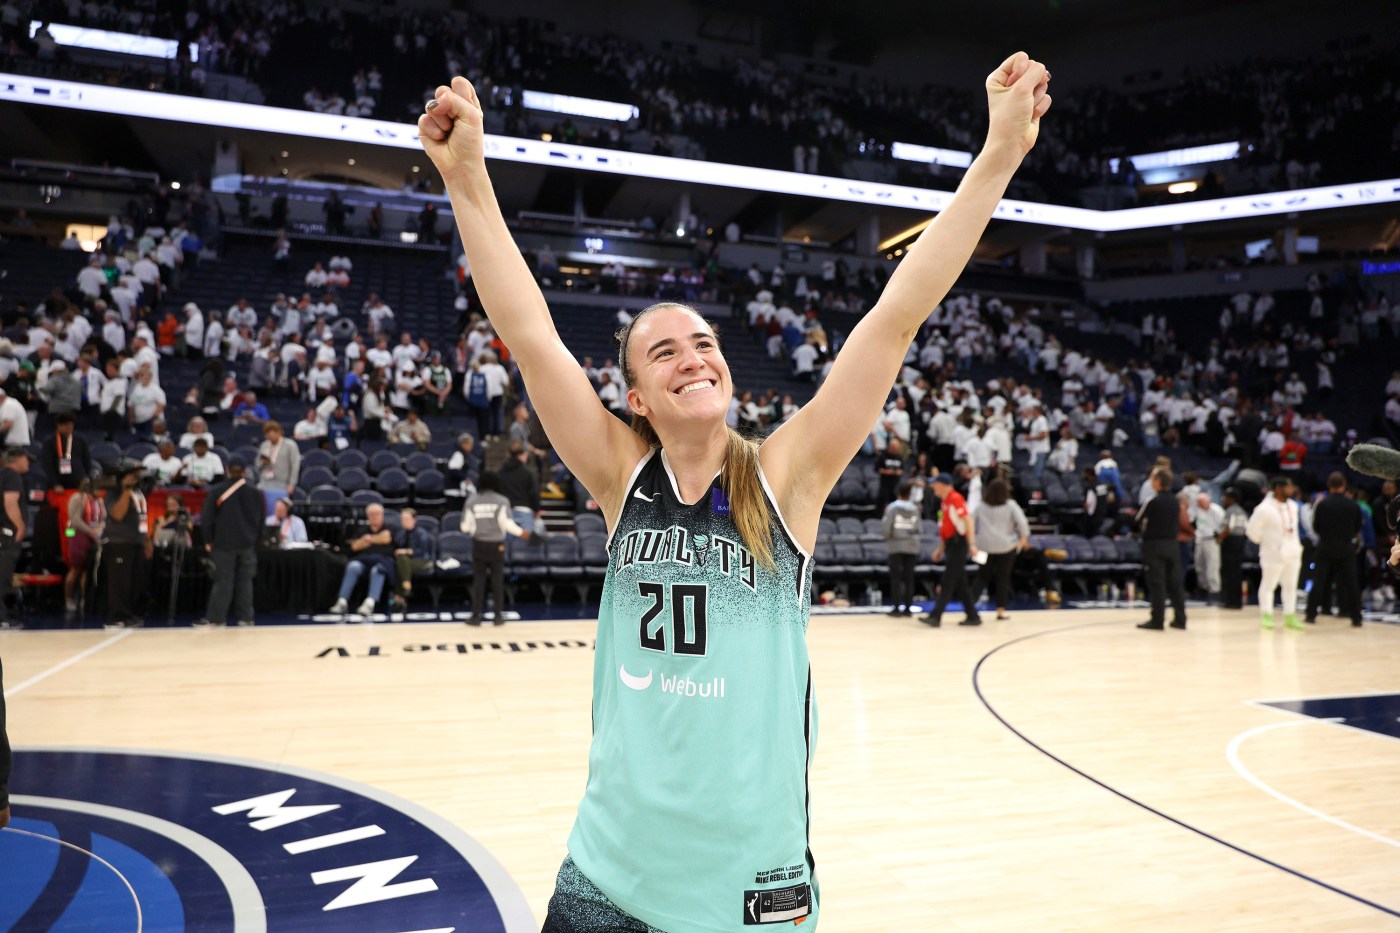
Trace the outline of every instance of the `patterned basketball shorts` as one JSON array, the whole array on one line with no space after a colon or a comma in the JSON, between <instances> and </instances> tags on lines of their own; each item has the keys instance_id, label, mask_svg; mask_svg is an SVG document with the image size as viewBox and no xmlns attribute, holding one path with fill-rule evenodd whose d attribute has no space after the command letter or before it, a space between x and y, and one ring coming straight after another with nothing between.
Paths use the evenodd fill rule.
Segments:
<instances>
[{"instance_id":1,"label":"patterned basketball shorts","mask_svg":"<svg viewBox=\"0 0 1400 933\"><path fill-rule=\"evenodd\" d=\"M559 872L554 893L549 903L547 917L541 933L665 933L628 915L609 900L577 867L570 857L566 857Z\"/></svg>"}]
</instances>

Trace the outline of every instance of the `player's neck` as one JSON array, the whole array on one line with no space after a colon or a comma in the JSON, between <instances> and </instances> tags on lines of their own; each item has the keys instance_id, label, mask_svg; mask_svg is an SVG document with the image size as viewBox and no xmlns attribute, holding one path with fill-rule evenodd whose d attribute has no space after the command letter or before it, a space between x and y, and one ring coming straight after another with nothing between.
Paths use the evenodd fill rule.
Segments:
<instances>
[{"instance_id":1,"label":"player's neck","mask_svg":"<svg viewBox=\"0 0 1400 933\"><path fill-rule=\"evenodd\" d=\"M720 431L708 431L702 434L679 432L662 438L667 463L676 480L678 491L685 502L696 502L708 489L715 475L724 464L728 442L727 430L722 425Z\"/></svg>"}]
</instances>

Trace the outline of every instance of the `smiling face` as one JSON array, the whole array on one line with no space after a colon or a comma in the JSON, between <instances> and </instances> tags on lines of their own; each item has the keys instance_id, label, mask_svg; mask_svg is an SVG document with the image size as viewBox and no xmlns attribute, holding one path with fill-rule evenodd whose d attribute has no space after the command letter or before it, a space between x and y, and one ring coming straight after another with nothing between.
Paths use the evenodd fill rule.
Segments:
<instances>
[{"instance_id":1,"label":"smiling face","mask_svg":"<svg viewBox=\"0 0 1400 933\"><path fill-rule=\"evenodd\" d=\"M640 316L632 326L625 350L628 364L628 404L634 412L647 418L658 431L699 422L711 422L722 426L732 392L730 374L713 330L698 314L681 306L663 305Z\"/></svg>"}]
</instances>

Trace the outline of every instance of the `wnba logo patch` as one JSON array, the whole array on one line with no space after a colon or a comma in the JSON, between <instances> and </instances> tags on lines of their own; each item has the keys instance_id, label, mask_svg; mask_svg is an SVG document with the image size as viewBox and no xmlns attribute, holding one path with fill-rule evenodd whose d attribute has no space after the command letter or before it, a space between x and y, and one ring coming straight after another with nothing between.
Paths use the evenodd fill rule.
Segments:
<instances>
[{"instance_id":1,"label":"wnba logo patch","mask_svg":"<svg viewBox=\"0 0 1400 933\"><path fill-rule=\"evenodd\" d=\"M465 833L415 804L337 777L240 759L156 752L56 749L19 749L11 782L13 822L0 838L0 930L191 931L385 931L519 933L537 928L520 892L493 857Z\"/></svg>"}]
</instances>

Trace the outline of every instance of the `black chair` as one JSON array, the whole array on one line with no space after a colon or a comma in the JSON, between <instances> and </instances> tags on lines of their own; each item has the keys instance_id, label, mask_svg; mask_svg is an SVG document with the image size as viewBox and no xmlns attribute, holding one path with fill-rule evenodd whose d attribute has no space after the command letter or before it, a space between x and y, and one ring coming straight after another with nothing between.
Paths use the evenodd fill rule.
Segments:
<instances>
[{"instance_id":1,"label":"black chair","mask_svg":"<svg viewBox=\"0 0 1400 933\"><path fill-rule=\"evenodd\" d=\"M349 499L349 503L353 506L359 506L363 507L371 504L386 505L383 495L378 491L371 489L358 489L351 493ZM397 515L394 522L397 523Z\"/></svg>"},{"instance_id":2,"label":"black chair","mask_svg":"<svg viewBox=\"0 0 1400 933\"><path fill-rule=\"evenodd\" d=\"M374 453L368 460L367 471L372 477L377 477L387 470L396 469L402 471L404 463L397 453L389 450L381 450Z\"/></svg>"},{"instance_id":3,"label":"black chair","mask_svg":"<svg viewBox=\"0 0 1400 933\"><path fill-rule=\"evenodd\" d=\"M546 605L550 602L553 588L560 584L570 584L576 587L580 604L586 602L588 583L583 564L579 540L574 535L564 534L553 534L544 539L544 558L548 573L548 589L546 593Z\"/></svg>"},{"instance_id":4,"label":"black chair","mask_svg":"<svg viewBox=\"0 0 1400 933\"><path fill-rule=\"evenodd\" d=\"M597 513L579 513L574 516L574 532L581 537L588 534L607 534L606 523L602 515Z\"/></svg>"},{"instance_id":5,"label":"black chair","mask_svg":"<svg viewBox=\"0 0 1400 933\"><path fill-rule=\"evenodd\" d=\"M589 533L579 535L579 554L587 585L601 585L604 579L609 560L605 535Z\"/></svg>"},{"instance_id":6,"label":"black chair","mask_svg":"<svg viewBox=\"0 0 1400 933\"><path fill-rule=\"evenodd\" d=\"M402 469L398 467L390 467L379 474L376 483L376 488L383 497L385 506L401 507L409 505L413 486L408 474Z\"/></svg>"},{"instance_id":7,"label":"black chair","mask_svg":"<svg viewBox=\"0 0 1400 933\"><path fill-rule=\"evenodd\" d=\"M370 489L372 485L369 475L364 469L356 467L342 468L336 477L336 485L348 495L357 491Z\"/></svg>"},{"instance_id":8,"label":"black chair","mask_svg":"<svg viewBox=\"0 0 1400 933\"><path fill-rule=\"evenodd\" d=\"M413 476L413 501L416 507L423 510L441 509L445 508L447 501L445 491L445 479L442 473L435 468L422 471Z\"/></svg>"},{"instance_id":9,"label":"black chair","mask_svg":"<svg viewBox=\"0 0 1400 933\"><path fill-rule=\"evenodd\" d=\"M552 592L549 586L549 571L544 559L543 548L534 542L528 542L521 538L512 536L506 538L505 568L507 597L509 604L515 605L520 584L532 584L539 587L547 602Z\"/></svg>"},{"instance_id":10,"label":"black chair","mask_svg":"<svg viewBox=\"0 0 1400 933\"><path fill-rule=\"evenodd\" d=\"M402 466L411 476L427 470L437 469L438 465L436 458L432 454L422 451L414 451L404 458Z\"/></svg>"},{"instance_id":11,"label":"black chair","mask_svg":"<svg viewBox=\"0 0 1400 933\"><path fill-rule=\"evenodd\" d=\"M324 466L313 466L309 469L304 466L299 475L299 486L304 489L311 490L319 486L335 486L335 476L329 468Z\"/></svg>"},{"instance_id":12,"label":"black chair","mask_svg":"<svg viewBox=\"0 0 1400 933\"><path fill-rule=\"evenodd\" d=\"M439 607L442 594L447 586L458 585L469 586L473 571L473 538L457 530L443 531L437 539L437 562L429 579L428 585L434 608ZM442 567L444 561L457 561L458 567ZM479 612L481 607L473 607L473 612Z\"/></svg>"},{"instance_id":13,"label":"black chair","mask_svg":"<svg viewBox=\"0 0 1400 933\"><path fill-rule=\"evenodd\" d=\"M106 468L114 466L122 457L122 450L117 444L110 442L98 442L91 445L89 449L92 460Z\"/></svg>"},{"instance_id":14,"label":"black chair","mask_svg":"<svg viewBox=\"0 0 1400 933\"><path fill-rule=\"evenodd\" d=\"M357 468L364 470L368 463L368 457L363 451L353 448L349 448L336 452L335 465L338 472L350 468Z\"/></svg>"}]
</instances>

